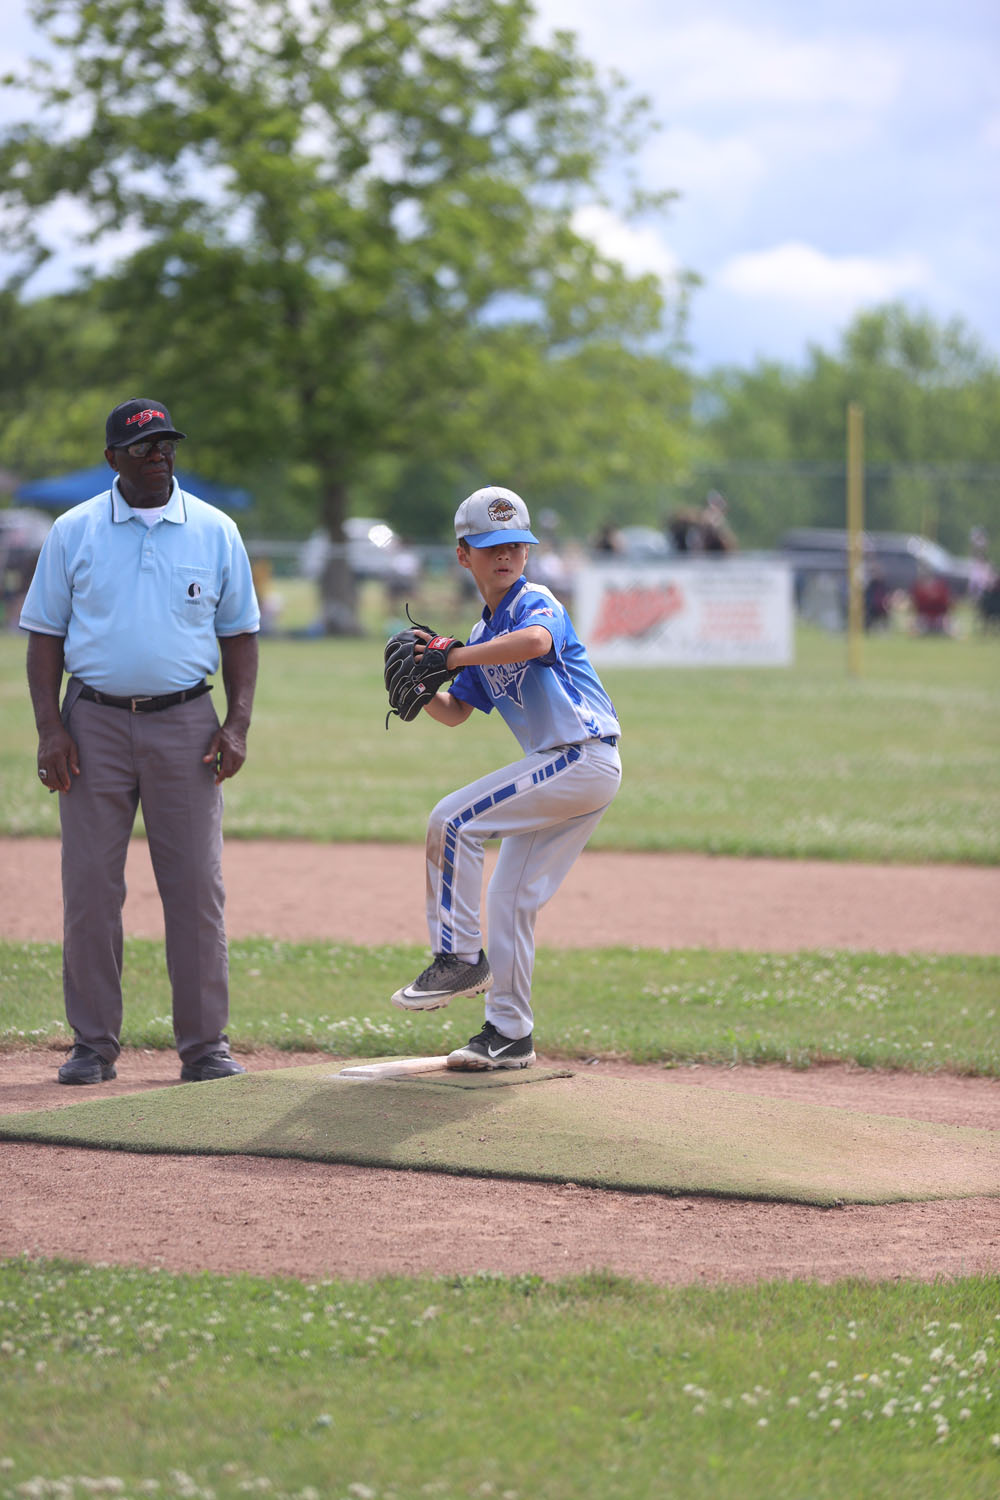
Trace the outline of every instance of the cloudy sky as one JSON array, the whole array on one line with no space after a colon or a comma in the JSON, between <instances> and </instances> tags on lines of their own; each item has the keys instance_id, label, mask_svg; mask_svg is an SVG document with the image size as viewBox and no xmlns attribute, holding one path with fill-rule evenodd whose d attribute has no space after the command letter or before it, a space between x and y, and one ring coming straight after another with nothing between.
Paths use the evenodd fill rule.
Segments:
<instances>
[{"instance_id":1,"label":"cloudy sky","mask_svg":"<svg viewBox=\"0 0 1000 1500\"><path fill-rule=\"evenodd\" d=\"M997 294L1000 222L1000 8L993 0L535 0L542 30L575 30L583 53L606 68L615 68L651 99L661 128L641 154L640 178L647 187L677 189L682 196L666 214L628 227L597 205L581 214L578 226L632 267L653 270L669 282L679 266L697 273L704 281L692 300L689 338L696 367L749 363L761 357L799 363L811 342L832 349L846 325L861 308L898 298L941 319L960 316L992 351L1000 353L1000 298ZM31 43L23 0L8 0L0 59L8 62Z\"/></svg>"},{"instance_id":2,"label":"cloudy sky","mask_svg":"<svg viewBox=\"0 0 1000 1500\"><path fill-rule=\"evenodd\" d=\"M683 195L664 222L650 224L633 240L606 221L603 229L621 257L669 273L672 263L694 270L704 279L691 308L690 339L697 364L748 363L759 356L797 362L811 341L830 348L858 309L895 298L943 319L961 316L991 349L1000 352L1000 7L995 0L664 0L536 0L545 22L575 30L587 55L621 72L652 100L662 128L642 156L642 177L650 186L675 188Z\"/></svg>"}]
</instances>

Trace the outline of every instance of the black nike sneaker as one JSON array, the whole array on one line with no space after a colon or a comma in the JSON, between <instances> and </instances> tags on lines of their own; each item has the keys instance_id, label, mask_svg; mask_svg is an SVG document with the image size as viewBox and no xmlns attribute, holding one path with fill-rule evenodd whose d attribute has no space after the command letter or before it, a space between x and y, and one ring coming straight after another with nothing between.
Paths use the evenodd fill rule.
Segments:
<instances>
[{"instance_id":1,"label":"black nike sneaker","mask_svg":"<svg viewBox=\"0 0 1000 1500\"><path fill-rule=\"evenodd\" d=\"M431 964L410 984L391 995L391 1003L404 1010L429 1010L446 1006L452 998L459 996L475 996L490 988L494 981L485 952L481 949L477 962L472 965L451 954L438 953Z\"/></svg>"},{"instance_id":2,"label":"black nike sneaker","mask_svg":"<svg viewBox=\"0 0 1000 1500\"><path fill-rule=\"evenodd\" d=\"M532 1034L515 1040L506 1037L487 1021L479 1034L475 1036L464 1046L450 1053L447 1058L447 1068L460 1070L486 1070L524 1068L535 1062Z\"/></svg>"}]
</instances>

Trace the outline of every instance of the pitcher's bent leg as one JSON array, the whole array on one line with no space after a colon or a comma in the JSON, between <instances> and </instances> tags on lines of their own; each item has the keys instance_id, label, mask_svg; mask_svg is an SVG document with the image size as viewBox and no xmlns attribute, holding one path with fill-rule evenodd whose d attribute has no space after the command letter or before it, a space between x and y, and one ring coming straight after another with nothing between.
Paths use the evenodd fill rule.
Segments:
<instances>
[{"instance_id":1,"label":"pitcher's bent leg","mask_svg":"<svg viewBox=\"0 0 1000 1500\"><path fill-rule=\"evenodd\" d=\"M426 846L426 912L432 950L476 957L482 944L481 915L484 841L526 831L571 814L577 809L563 802L565 774L581 757L576 751L536 752L485 776L442 799L429 816Z\"/></svg>"},{"instance_id":2,"label":"pitcher's bent leg","mask_svg":"<svg viewBox=\"0 0 1000 1500\"><path fill-rule=\"evenodd\" d=\"M475 955L480 944L480 913L484 840L501 838L500 855L488 897L487 947L495 982L486 1000L486 1018L513 1039L531 1031L530 983L534 954L533 930L536 911L554 893L619 788L622 767L616 750L597 744L588 746L568 746L531 754L452 794L435 807L428 829L427 890L428 924L434 949Z\"/></svg>"},{"instance_id":3,"label":"pitcher's bent leg","mask_svg":"<svg viewBox=\"0 0 1000 1500\"><path fill-rule=\"evenodd\" d=\"M485 1018L507 1037L517 1038L531 1034L534 1024L531 993L535 953L534 933L538 911L553 896L585 846L606 809L602 808L555 827L504 838L487 894L487 920L490 962L495 984L486 999Z\"/></svg>"},{"instance_id":4,"label":"pitcher's bent leg","mask_svg":"<svg viewBox=\"0 0 1000 1500\"><path fill-rule=\"evenodd\" d=\"M480 784L476 783L451 794L436 805L429 816L426 840L426 915L431 952L466 955L471 960L477 956L482 946L480 911L484 860L483 837L467 815L476 802Z\"/></svg>"}]
</instances>

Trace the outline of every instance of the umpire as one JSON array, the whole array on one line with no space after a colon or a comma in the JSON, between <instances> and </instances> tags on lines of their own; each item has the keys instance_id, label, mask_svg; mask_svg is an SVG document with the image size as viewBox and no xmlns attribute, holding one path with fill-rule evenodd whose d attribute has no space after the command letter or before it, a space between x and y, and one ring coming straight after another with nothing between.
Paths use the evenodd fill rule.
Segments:
<instances>
[{"instance_id":1,"label":"umpire","mask_svg":"<svg viewBox=\"0 0 1000 1500\"><path fill-rule=\"evenodd\" d=\"M257 670L258 611L247 554L236 526L226 515L180 488L173 474L176 445L182 438L163 402L134 397L115 407L107 418L105 458L114 474L110 487L60 516L47 537L19 621L28 634L27 675L38 733L37 772L42 787L61 793L64 1001L75 1045L57 1074L61 1084L95 1084L115 1077L122 1021L123 908L127 849L140 803L165 920L166 960L172 991L174 1032L183 1082L218 1079L245 1071L231 1056L226 1032L229 1004L222 873L222 782L238 773L245 760ZM227 708L221 726L209 694L220 659ZM64 670L69 676L60 712L59 698Z\"/></svg>"}]
</instances>

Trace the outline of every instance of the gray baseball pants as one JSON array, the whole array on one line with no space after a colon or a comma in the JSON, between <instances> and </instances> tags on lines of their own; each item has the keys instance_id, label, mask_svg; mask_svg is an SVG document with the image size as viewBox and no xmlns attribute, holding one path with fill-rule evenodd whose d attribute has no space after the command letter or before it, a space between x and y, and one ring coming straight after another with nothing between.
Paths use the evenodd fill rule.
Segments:
<instances>
[{"instance_id":1,"label":"gray baseball pants","mask_svg":"<svg viewBox=\"0 0 1000 1500\"><path fill-rule=\"evenodd\" d=\"M171 986L175 1043L182 1061L190 1063L226 1047L225 1029L228 1019L228 954L224 923L224 892L221 867L223 797L214 781L215 767L201 763L219 722L209 694L156 713L139 714L77 698L78 686L71 681L63 706L63 720L78 746L80 771L67 794L60 794L64 923L63 974L66 1016L75 1038L112 1062L119 1055L122 1018L123 905L126 897L125 864L137 810L142 807L152 865L164 912L167 968Z\"/></svg>"},{"instance_id":2,"label":"gray baseball pants","mask_svg":"<svg viewBox=\"0 0 1000 1500\"><path fill-rule=\"evenodd\" d=\"M430 814L426 843L427 919L432 950L476 958L482 944L480 914L485 840L502 839L498 860L487 891L487 951L495 982L486 996L485 1017L505 1036L517 1039L533 1032L531 985L534 962L534 932L537 913L558 889L619 789L622 764L616 747L595 740L533 753L486 776L443 799Z\"/></svg>"}]
</instances>

